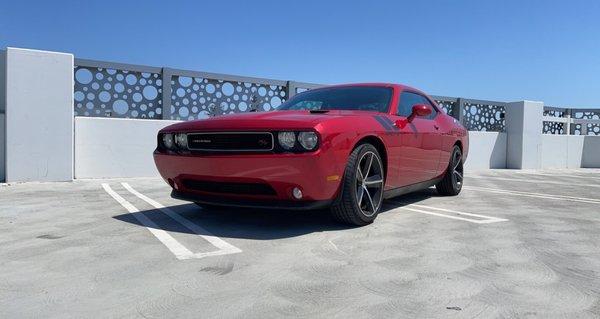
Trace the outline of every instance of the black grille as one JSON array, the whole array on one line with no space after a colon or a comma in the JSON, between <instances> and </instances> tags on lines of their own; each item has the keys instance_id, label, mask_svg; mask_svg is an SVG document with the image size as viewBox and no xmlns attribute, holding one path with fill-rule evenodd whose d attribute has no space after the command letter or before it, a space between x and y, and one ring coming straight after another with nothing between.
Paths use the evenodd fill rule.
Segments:
<instances>
[{"instance_id":1,"label":"black grille","mask_svg":"<svg viewBox=\"0 0 600 319\"><path fill-rule=\"evenodd\" d=\"M226 194L247 195L267 195L271 196L276 194L275 190L270 185L262 183L238 183L218 182L195 180L188 180L183 180L183 185L188 189L197 191Z\"/></svg>"},{"instance_id":2,"label":"black grille","mask_svg":"<svg viewBox=\"0 0 600 319\"><path fill-rule=\"evenodd\" d=\"M268 132L228 132L224 133L217 132L213 133L192 133L188 134L188 147L190 150L203 151L271 151L273 148L273 135Z\"/></svg>"}]
</instances>

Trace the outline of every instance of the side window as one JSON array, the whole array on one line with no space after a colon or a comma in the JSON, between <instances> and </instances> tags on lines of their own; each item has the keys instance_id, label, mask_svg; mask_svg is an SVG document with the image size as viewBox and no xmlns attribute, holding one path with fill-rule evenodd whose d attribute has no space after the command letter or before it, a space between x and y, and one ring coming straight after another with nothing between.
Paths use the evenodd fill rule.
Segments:
<instances>
[{"instance_id":1,"label":"side window","mask_svg":"<svg viewBox=\"0 0 600 319\"><path fill-rule=\"evenodd\" d=\"M437 116L437 112L436 109L426 97L420 95L421 99L422 97L422 102L420 103L427 105L431 107L432 111L432 113L427 117L424 119L433 119Z\"/></svg>"},{"instance_id":2,"label":"side window","mask_svg":"<svg viewBox=\"0 0 600 319\"><path fill-rule=\"evenodd\" d=\"M412 113L412 108L415 104L419 104L422 103L422 98L420 95L410 92L402 92L400 96L400 100L399 102L397 115L407 117Z\"/></svg>"},{"instance_id":3,"label":"side window","mask_svg":"<svg viewBox=\"0 0 600 319\"><path fill-rule=\"evenodd\" d=\"M432 110L432 114L425 119L433 119L437 115L437 111L429 101L428 99L421 95L416 93L410 92L402 92L400 96L400 100L399 102L397 115L407 117L412 113L412 107L416 104L425 104L430 106Z\"/></svg>"}]
</instances>

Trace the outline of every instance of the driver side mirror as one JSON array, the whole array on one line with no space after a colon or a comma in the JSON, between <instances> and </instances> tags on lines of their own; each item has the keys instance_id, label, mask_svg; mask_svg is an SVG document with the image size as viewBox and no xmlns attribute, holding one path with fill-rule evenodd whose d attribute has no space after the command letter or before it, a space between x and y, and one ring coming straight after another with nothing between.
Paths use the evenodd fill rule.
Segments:
<instances>
[{"instance_id":1,"label":"driver side mirror","mask_svg":"<svg viewBox=\"0 0 600 319\"><path fill-rule=\"evenodd\" d=\"M407 118L408 122L412 122L413 119L417 116L423 117L428 116L432 113L432 111L431 107L425 104L414 104L412 108L412 112Z\"/></svg>"}]
</instances>

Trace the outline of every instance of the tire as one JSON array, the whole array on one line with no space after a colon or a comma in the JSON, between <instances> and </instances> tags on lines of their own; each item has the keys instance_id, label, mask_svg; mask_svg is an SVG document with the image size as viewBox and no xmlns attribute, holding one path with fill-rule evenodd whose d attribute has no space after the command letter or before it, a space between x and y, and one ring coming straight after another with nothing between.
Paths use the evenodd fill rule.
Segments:
<instances>
[{"instance_id":1,"label":"tire","mask_svg":"<svg viewBox=\"0 0 600 319\"><path fill-rule=\"evenodd\" d=\"M362 226L372 223L376 218L382 206L385 173L381 158L376 148L370 144L361 144L354 149L349 157L342 181L340 196L331 208L332 216L337 220L343 223ZM362 177L366 174L366 178Z\"/></svg>"},{"instance_id":2,"label":"tire","mask_svg":"<svg viewBox=\"0 0 600 319\"><path fill-rule=\"evenodd\" d=\"M464 177L463 162L462 152L460 148L456 145L455 145L451 154L448 166L443 178L439 183L435 185L437 190L440 195L447 196L454 196L458 195L461 191Z\"/></svg>"}]
</instances>

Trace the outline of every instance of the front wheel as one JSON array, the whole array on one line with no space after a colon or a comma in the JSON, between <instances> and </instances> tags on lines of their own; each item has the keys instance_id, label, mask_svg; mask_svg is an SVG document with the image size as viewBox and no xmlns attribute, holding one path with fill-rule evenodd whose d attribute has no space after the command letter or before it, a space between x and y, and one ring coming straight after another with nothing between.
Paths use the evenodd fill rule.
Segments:
<instances>
[{"instance_id":1,"label":"front wheel","mask_svg":"<svg viewBox=\"0 0 600 319\"><path fill-rule=\"evenodd\" d=\"M374 221L382 206L385 174L380 156L376 148L370 144L361 144L353 150L349 158L345 171L342 184L341 193L338 202L332 206L331 210L334 218L344 223L360 226L369 224Z\"/></svg>"},{"instance_id":2,"label":"front wheel","mask_svg":"<svg viewBox=\"0 0 600 319\"><path fill-rule=\"evenodd\" d=\"M455 145L452 152L446 173L444 174L443 178L439 183L435 185L437 190L440 195L450 196L454 196L459 194L462 188L464 175L462 151L459 147Z\"/></svg>"}]
</instances>

